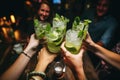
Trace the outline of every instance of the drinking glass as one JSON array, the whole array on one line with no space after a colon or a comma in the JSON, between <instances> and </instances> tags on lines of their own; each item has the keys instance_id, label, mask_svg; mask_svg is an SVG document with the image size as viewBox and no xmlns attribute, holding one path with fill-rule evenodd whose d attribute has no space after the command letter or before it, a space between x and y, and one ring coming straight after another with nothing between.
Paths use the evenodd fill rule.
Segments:
<instances>
[{"instance_id":1,"label":"drinking glass","mask_svg":"<svg viewBox=\"0 0 120 80\"><path fill-rule=\"evenodd\" d=\"M63 31L52 27L50 31L46 34L47 46L48 50L53 53L59 53L60 51L60 46L63 40L64 36L63 32L62 34Z\"/></svg>"},{"instance_id":2,"label":"drinking glass","mask_svg":"<svg viewBox=\"0 0 120 80\"><path fill-rule=\"evenodd\" d=\"M67 19L63 17L58 17L60 18L56 17L58 18L55 17L53 20L53 22L51 30L46 34L47 46L48 50L53 53L59 53L60 51L60 46L64 38L66 31L67 24L68 20Z\"/></svg>"},{"instance_id":3,"label":"drinking glass","mask_svg":"<svg viewBox=\"0 0 120 80\"><path fill-rule=\"evenodd\" d=\"M67 23L63 21L59 21L53 20L53 28L58 29L56 30L62 31L63 34L65 34L67 25Z\"/></svg>"},{"instance_id":4,"label":"drinking glass","mask_svg":"<svg viewBox=\"0 0 120 80\"><path fill-rule=\"evenodd\" d=\"M79 32L72 29L70 29L66 32L65 41L65 45L66 49L72 53L73 54L77 54L78 53L82 43L83 37L78 37L78 34Z\"/></svg>"},{"instance_id":5,"label":"drinking glass","mask_svg":"<svg viewBox=\"0 0 120 80\"><path fill-rule=\"evenodd\" d=\"M36 19L35 21L34 19L34 24L35 34L37 39L41 39L45 36L46 28L49 27L47 26L51 24L45 22L41 22Z\"/></svg>"},{"instance_id":6,"label":"drinking glass","mask_svg":"<svg viewBox=\"0 0 120 80\"><path fill-rule=\"evenodd\" d=\"M61 61L57 61L54 65L54 71L57 78L58 76L58 78L62 76L65 72L66 70L66 66L64 62L63 61L62 59ZM64 77L64 76L63 75L63 77Z\"/></svg>"},{"instance_id":7,"label":"drinking glass","mask_svg":"<svg viewBox=\"0 0 120 80\"><path fill-rule=\"evenodd\" d=\"M76 54L80 51L79 50L81 47L83 39L85 39L89 26L89 22L90 23L92 22L89 20L83 20L85 21L80 21L75 24L75 23L73 23L74 25L73 24L72 29L71 29L66 32L66 36L65 39L66 41L65 46L72 54Z\"/></svg>"}]
</instances>

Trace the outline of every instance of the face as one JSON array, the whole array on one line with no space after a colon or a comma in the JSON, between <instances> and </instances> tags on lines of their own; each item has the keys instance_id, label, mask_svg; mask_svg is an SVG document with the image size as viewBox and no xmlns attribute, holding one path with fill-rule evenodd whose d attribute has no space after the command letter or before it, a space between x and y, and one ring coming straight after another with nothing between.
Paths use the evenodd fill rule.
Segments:
<instances>
[{"instance_id":1,"label":"face","mask_svg":"<svg viewBox=\"0 0 120 80\"><path fill-rule=\"evenodd\" d=\"M49 17L50 13L50 7L46 4L41 4L41 5L38 11L38 14L41 21L44 21Z\"/></svg>"},{"instance_id":2,"label":"face","mask_svg":"<svg viewBox=\"0 0 120 80\"><path fill-rule=\"evenodd\" d=\"M99 0L97 7L97 14L100 18L100 16L104 16L108 11L109 5L109 1L107 0Z\"/></svg>"}]
</instances>

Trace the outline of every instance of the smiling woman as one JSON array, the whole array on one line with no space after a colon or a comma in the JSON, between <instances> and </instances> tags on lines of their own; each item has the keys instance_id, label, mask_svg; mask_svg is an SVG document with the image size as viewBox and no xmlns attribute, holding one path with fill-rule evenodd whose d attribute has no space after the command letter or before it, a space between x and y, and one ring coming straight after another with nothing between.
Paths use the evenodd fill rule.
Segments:
<instances>
[{"instance_id":1,"label":"smiling woman","mask_svg":"<svg viewBox=\"0 0 120 80\"><path fill-rule=\"evenodd\" d=\"M39 20L45 22L51 22L51 21L53 17L53 10L51 5L52 4L47 1L44 1L40 3L37 13L38 17Z\"/></svg>"}]
</instances>

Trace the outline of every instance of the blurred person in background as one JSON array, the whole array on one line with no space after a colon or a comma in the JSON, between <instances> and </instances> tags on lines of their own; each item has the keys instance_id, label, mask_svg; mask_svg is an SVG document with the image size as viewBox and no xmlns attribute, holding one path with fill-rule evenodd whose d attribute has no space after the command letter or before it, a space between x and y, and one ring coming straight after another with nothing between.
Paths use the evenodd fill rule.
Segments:
<instances>
[{"instance_id":1,"label":"blurred person in background","mask_svg":"<svg viewBox=\"0 0 120 80\"><path fill-rule=\"evenodd\" d=\"M109 43L110 43L112 39L114 34L115 34L115 29L117 28L118 24L118 23L115 17L114 17L110 14L111 6L112 6L111 3L113 3L109 0L97 0L97 2L95 8L92 8L94 7L88 9L84 11L81 17L83 19L89 19L93 22L89 25L89 30L88 30L93 41L99 45L104 47L107 48L109 47ZM105 64L103 60L102 62L101 59L97 57L98 56L92 54L88 54L91 58L92 61L95 68L99 66L100 63Z\"/></svg>"},{"instance_id":2,"label":"blurred person in background","mask_svg":"<svg viewBox=\"0 0 120 80\"><path fill-rule=\"evenodd\" d=\"M115 80L113 79L118 80L120 79L120 74L119 76L120 72L120 37L119 39L111 50L105 48L99 45L94 42L93 41L88 33L86 40L83 42L83 44L87 50L92 51L90 52L94 52L92 53L97 56L105 62L107 64L99 66L98 70L96 70L96 72L100 80ZM119 34L118 36L120 36Z\"/></svg>"},{"instance_id":3,"label":"blurred person in background","mask_svg":"<svg viewBox=\"0 0 120 80\"><path fill-rule=\"evenodd\" d=\"M33 22L34 18L36 18L40 21L46 23L51 23L54 15L53 12L52 4L47 0L45 0L41 1L42 2L35 4L37 5L33 5L34 9L34 15L30 17L32 17L33 18L28 18L28 20L26 22L27 27L26 25L27 29L27 32L25 29L25 31L28 35L28 36L34 33L35 32L34 29L34 20ZM30 11L29 12L30 14Z\"/></svg>"}]
</instances>

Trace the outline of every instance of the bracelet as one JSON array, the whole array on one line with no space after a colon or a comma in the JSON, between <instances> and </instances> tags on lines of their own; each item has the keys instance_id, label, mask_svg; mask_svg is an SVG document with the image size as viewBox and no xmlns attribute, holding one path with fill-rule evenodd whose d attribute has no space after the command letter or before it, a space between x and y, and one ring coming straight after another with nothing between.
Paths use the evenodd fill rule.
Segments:
<instances>
[{"instance_id":1,"label":"bracelet","mask_svg":"<svg viewBox=\"0 0 120 80\"><path fill-rule=\"evenodd\" d=\"M22 53L29 58L31 58L27 53L23 52Z\"/></svg>"},{"instance_id":2,"label":"bracelet","mask_svg":"<svg viewBox=\"0 0 120 80\"><path fill-rule=\"evenodd\" d=\"M33 71L28 74L28 79L30 79L30 77L35 76L39 76L44 79L46 78L46 74L43 72L37 72Z\"/></svg>"}]
</instances>

